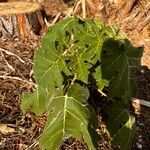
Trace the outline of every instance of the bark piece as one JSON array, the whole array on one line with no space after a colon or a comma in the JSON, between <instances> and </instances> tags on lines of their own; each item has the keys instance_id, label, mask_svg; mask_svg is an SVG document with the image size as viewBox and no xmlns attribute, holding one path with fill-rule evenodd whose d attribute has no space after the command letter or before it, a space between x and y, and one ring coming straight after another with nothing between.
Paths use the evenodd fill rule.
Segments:
<instances>
[{"instance_id":1,"label":"bark piece","mask_svg":"<svg viewBox=\"0 0 150 150\"><path fill-rule=\"evenodd\" d=\"M20 40L31 39L41 34L42 30L46 27L42 16L42 9L39 3L21 2L8 2L6 3L0 3L0 28L1 36L5 39L11 39L15 37L19 38Z\"/></svg>"}]
</instances>

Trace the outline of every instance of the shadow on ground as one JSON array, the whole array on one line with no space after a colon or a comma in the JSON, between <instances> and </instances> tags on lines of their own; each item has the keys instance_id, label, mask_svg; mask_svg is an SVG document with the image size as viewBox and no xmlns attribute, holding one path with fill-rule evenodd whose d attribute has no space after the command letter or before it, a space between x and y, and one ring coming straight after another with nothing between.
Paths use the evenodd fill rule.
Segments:
<instances>
[{"instance_id":1,"label":"shadow on ground","mask_svg":"<svg viewBox=\"0 0 150 150\"><path fill-rule=\"evenodd\" d=\"M132 150L149 150L150 146L150 141L149 143L150 137L150 108L145 106L144 106L134 103L133 106L133 110L132 114L135 116L136 120L136 124L135 141ZM137 85L137 93L136 98L142 99L150 102L150 69L146 66L142 65L139 70L138 70L135 78Z\"/></svg>"}]
</instances>

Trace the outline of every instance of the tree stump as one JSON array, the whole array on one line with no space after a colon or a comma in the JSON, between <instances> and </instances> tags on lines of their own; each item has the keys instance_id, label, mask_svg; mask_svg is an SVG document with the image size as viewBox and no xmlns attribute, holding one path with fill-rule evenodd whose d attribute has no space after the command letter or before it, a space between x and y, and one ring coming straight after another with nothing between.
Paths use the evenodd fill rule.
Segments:
<instances>
[{"instance_id":1,"label":"tree stump","mask_svg":"<svg viewBox=\"0 0 150 150\"><path fill-rule=\"evenodd\" d=\"M1 38L8 39L18 38L20 40L32 39L35 38L41 34L42 32L46 27L42 14L42 8L40 4L39 3L23 2L7 2L5 3L0 3L0 34Z\"/></svg>"}]
</instances>

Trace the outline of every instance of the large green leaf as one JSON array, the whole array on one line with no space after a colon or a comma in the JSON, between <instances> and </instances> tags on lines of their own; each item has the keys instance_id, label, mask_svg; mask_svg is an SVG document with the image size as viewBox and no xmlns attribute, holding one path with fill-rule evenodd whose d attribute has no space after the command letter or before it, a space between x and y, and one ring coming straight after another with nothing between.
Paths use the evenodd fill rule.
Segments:
<instances>
[{"instance_id":1,"label":"large green leaf","mask_svg":"<svg viewBox=\"0 0 150 150\"><path fill-rule=\"evenodd\" d=\"M132 79L134 72L140 61L142 50L137 48L132 47L128 40L120 40L122 37L117 29L108 26L91 19L83 20L71 17L64 20L51 27L44 37L39 48L35 51L34 60L35 64L33 68L36 82L38 85L36 90L32 93L27 93L23 94L21 109L25 112L30 109L37 114L41 114L47 110L49 113L48 119L43 133L40 139L40 145L43 149L54 150L58 148L64 139L69 137L82 138L86 141L89 148L93 150L96 149L97 138L100 138L95 130L97 127L97 123L96 116L93 110L89 105L87 101L89 94L88 88L84 88L90 86L98 87L98 91L102 92L102 91L105 86L109 86L109 91L108 96L112 98L116 97L126 99L130 99L131 96L135 88L133 79ZM130 116L126 110L119 105L116 105L115 112L118 112L112 116L113 120L110 120L110 124L112 125L112 129L108 126L110 133L114 140L119 141L117 137L122 138L121 133L124 134L127 128L131 129L132 127ZM118 113L122 114L118 117ZM123 125L122 129L119 125ZM122 143L118 144L122 147ZM128 136L131 133L127 132ZM115 122L116 119L119 122Z\"/></svg>"},{"instance_id":2,"label":"large green leaf","mask_svg":"<svg viewBox=\"0 0 150 150\"><path fill-rule=\"evenodd\" d=\"M70 73L66 65L65 61L62 57L62 54L60 54L57 51L55 43L49 43L48 45L47 41L44 41L42 45L38 48L35 54L35 63L34 70L36 81L37 82L39 86L43 87L43 88L48 90L54 87L59 88L61 88L63 83L63 77L61 73L62 72L66 73L68 76Z\"/></svg>"},{"instance_id":3,"label":"large green leaf","mask_svg":"<svg viewBox=\"0 0 150 150\"><path fill-rule=\"evenodd\" d=\"M112 39L108 39L110 40L105 41L103 47L103 52L101 57L102 63L102 78L109 80L110 80L109 91L108 97L125 97L126 99L130 99L133 94L135 90L134 82L133 79L133 75L137 69L140 63L140 61L142 54L143 51L142 48L134 48L128 40L120 41L116 41Z\"/></svg>"},{"instance_id":4,"label":"large green leaf","mask_svg":"<svg viewBox=\"0 0 150 150\"><path fill-rule=\"evenodd\" d=\"M50 150L54 150L58 148L63 141L65 139L73 136L74 137L78 139L84 138L84 139L87 143L90 149L94 150L95 149L96 150L96 146L97 142L96 140L98 136L97 132L95 130L95 124L96 120L94 123L90 121L91 116L93 119L94 112L89 108L87 104L83 104L82 101L77 100L72 97L68 97L66 94L65 96L61 96L55 97L52 101L49 106L51 110L48 117L48 120L45 127L44 131L41 136L40 141L39 141L42 148L45 149ZM92 138L94 135L94 139Z\"/></svg>"},{"instance_id":5,"label":"large green leaf","mask_svg":"<svg viewBox=\"0 0 150 150\"><path fill-rule=\"evenodd\" d=\"M123 150L131 150L133 139L135 128L135 118L132 116L130 114L128 110L125 105L123 105L122 101L118 101L118 102L113 103L107 106L106 105L105 112L107 116L106 125L108 133L111 136L112 140L112 144L114 147L119 145L120 149Z\"/></svg>"},{"instance_id":6,"label":"large green leaf","mask_svg":"<svg viewBox=\"0 0 150 150\"><path fill-rule=\"evenodd\" d=\"M84 21L77 18L69 18L58 23L53 27L52 27L46 35L42 42L41 47L43 51L39 49L40 53L34 56L38 59L37 55L41 58L42 55L41 53L45 53L44 58L52 58L53 62L49 63L45 69L45 79L47 74L48 76L51 68L53 71L53 68L58 67L56 71L59 70L59 71L68 72L66 66L66 64L72 74L76 75L77 79L87 84L88 84L88 76L90 73L90 68L91 68L98 62L96 61L100 61L101 51L103 43L106 39L112 38L116 38L118 36L116 31L113 31L110 27L100 24L97 22L91 19ZM39 64L39 62L37 59L37 64L36 68L40 70L43 66ZM58 69L63 67L66 71ZM67 64L64 63L64 61L67 61ZM62 63L62 66L57 65ZM43 72L41 72L43 79ZM61 75L60 78L61 80Z\"/></svg>"}]
</instances>

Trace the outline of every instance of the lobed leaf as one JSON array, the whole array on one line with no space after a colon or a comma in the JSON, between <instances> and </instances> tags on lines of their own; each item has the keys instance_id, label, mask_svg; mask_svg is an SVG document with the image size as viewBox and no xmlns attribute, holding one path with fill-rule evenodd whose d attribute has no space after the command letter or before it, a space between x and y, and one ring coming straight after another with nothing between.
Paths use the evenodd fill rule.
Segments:
<instances>
[{"instance_id":1,"label":"lobed leaf","mask_svg":"<svg viewBox=\"0 0 150 150\"><path fill-rule=\"evenodd\" d=\"M51 111L49 114L47 123L39 141L41 146L43 149L52 150L57 149L63 141L65 139L73 136L74 137L78 139L84 138L85 142L87 142L87 144L91 149L96 150L96 146L98 137L99 137L96 131L95 132L96 124L96 120L91 122L90 121L91 117L92 119L94 114L95 118L96 118L94 111L88 106L87 101L85 104L87 97L80 92L79 95L81 99L81 102L78 96L76 100L74 97L70 97L67 95L63 96L59 96L52 99L52 101L49 106L49 108ZM78 91L82 87L79 87L76 83L75 87L71 87L69 92L70 94L75 96L76 97L76 91ZM95 139L93 140L92 135L94 135ZM85 93L87 93L85 88ZM82 88L82 92L84 89ZM75 93L73 93L73 89L74 91ZM84 104L83 102L82 100L84 100Z\"/></svg>"},{"instance_id":2,"label":"lobed leaf","mask_svg":"<svg viewBox=\"0 0 150 150\"><path fill-rule=\"evenodd\" d=\"M122 99L128 101L135 91L135 85L133 79L133 75L140 63L140 59L142 55L142 48L134 48L129 41L124 38L118 29L110 27L91 19L83 20L76 18L68 18L51 27L44 37L41 44L35 53L34 58L35 64L33 68L36 82L38 85L36 90L32 93L24 93L22 99L21 108L25 113L29 108L35 113L39 115L46 111L49 112L47 123L39 141L41 148L49 150L54 150L58 148L64 139L71 137L77 138L78 139L83 138L91 150L96 150L97 143L99 136L95 130L97 127L97 119L94 111L87 102L89 95L89 89L84 87L91 85L98 88L98 91L102 93L103 88L109 85L108 93L108 97L112 98L116 97L120 99L120 102L110 106L107 112L108 117L107 126L110 134L113 139L114 144L118 143L123 150L127 150L130 146L130 138L132 140L134 122L126 108L124 107ZM124 149L123 147L123 140L127 141ZM127 135L129 139L126 139Z\"/></svg>"},{"instance_id":3,"label":"lobed leaf","mask_svg":"<svg viewBox=\"0 0 150 150\"><path fill-rule=\"evenodd\" d=\"M108 39L110 40L105 41L103 47L103 52L101 57L102 63L102 78L106 79L110 81L109 90L108 96L113 98L115 97L129 99L127 100L131 99L131 96L133 96L135 91L135 84L133 79L133 75L137 69L140 63L140 60L143 52L142 48L134 48L128 40L124 40L123 42L119 41L116 41L112 39Z\"/></svg>"}]
</instances>

